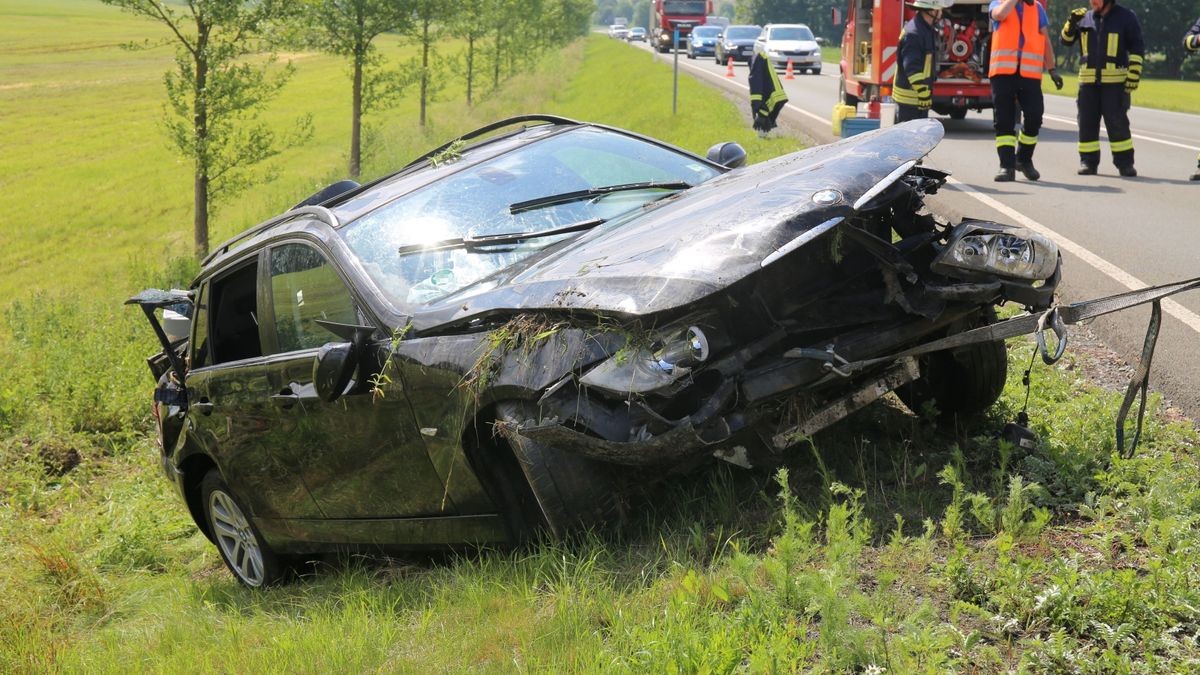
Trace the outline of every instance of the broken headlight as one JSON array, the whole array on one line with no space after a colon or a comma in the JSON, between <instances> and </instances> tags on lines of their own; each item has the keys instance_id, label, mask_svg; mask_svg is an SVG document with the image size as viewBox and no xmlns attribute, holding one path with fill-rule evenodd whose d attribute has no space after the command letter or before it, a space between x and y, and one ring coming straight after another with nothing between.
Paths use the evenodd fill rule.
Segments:
<instances>
[{"instance_id":1,"label":"broken headlight","mask_svg":"<svg viewBox=\"0 0 1200 675\"><path fill-rule=\"evenodd\" d=\"M664 331L651 345L638 347L627 346L586 373L580 380L582 384L620 395L649 393L669 386L691 371L691 369L709 358L710 348L708 337L699 326L690 325L685 328L675 328Z\"/></svg>"},{"instance_id":2,"label":"broken headlight","mask_svg":"<svg viewBox=\"0 0 1200 675\"><path fill-rule=\"evenodd\" d=\"M1048 238L1025 229L988 222L964 222L954 229L946 246L932 264L933 271L951 276L973 278L982 273L1032 281L1046 280L1053 275L1058 265L1059 252L1056 244Z\"/></svg>"}]
</instances>

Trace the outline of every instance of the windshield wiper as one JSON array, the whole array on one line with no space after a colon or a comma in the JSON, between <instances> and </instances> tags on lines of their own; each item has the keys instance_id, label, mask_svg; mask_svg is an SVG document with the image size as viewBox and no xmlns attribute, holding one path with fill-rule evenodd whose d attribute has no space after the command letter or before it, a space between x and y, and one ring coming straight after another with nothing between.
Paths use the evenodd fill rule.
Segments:
<instances>
[{"instance_id":1,"label":"windshield wiper","mask_svg":"<svg viewBox=\"0 0 1200 675\"><path fill-rule=\"evenodd\" d=\"M528 240L578 232L593 228L605 222L604 218L595 218L559 227L529 232L504 233L473 237L464 237L444 240L427 244L412 244L399 247L397 253L401 255L417 252L429 252L456 248L475 249L489 246L521 243Z\"/></svg>"},{"instance_id":2,"label":"windshield wiper","mask_svg":"<svg viewBox=\"0 0 1200 675\"><path fill-rule=\"evenodd\" d=\"M647 181L642 182L596 187L540 197L515 203L509 206L510 213L515 214L547 206L584 200L592 197L619 192L651 189L672 190L685 190L692 187L690 183L679 181Z\"/></svg>"}]
</instances>

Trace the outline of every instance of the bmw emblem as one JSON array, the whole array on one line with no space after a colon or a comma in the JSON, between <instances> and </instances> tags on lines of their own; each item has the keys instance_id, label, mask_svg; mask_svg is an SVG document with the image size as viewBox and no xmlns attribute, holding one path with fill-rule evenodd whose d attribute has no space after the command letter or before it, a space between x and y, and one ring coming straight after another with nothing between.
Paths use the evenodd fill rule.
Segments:
<instances>
[{"instance_id":1,"label":"bmw emblem","mask_svg":"<svg viewBox=\"0 0 1200 675\"><path fill-rule=\"evenodd\" d=\"M843 195L840 191L833 189L826 189L814 193L811 198L814 203L824 206L835 204L843 199Z\"/></svg>"}]
</instances>

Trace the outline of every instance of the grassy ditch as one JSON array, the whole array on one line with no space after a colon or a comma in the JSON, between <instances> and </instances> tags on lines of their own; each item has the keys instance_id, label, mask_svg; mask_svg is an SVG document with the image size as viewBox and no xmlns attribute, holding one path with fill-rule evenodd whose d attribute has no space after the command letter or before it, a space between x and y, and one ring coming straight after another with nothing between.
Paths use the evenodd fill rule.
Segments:
<instances>
[{"instance_id":1,"label":"grassy ditch","mask_svg":"<svg viewBox=\"0 0 1200 675\"><path fill-rule=\"evenodd\" d=\"M1122 672L1195 669L1200 662L1200 562L1200 481L1195 430L1152 415L1137 458L1114 457L1111 424L1119 398L1082 380L1077 357L1033 370L1030 415L1043 440L1033 451L1019 451L994 439L1025 398L1019 379L1033 344L1011 342L1009 390L987 419L945 430L892 404L874 406L798 450L783 472L748 472L720 466L662 484L636 500L627 526L514 552L470 551L431 558L325 560L300 584L256 593L237 587L157 470L148 414L150 379L141 360L154 346L140 318L117 304L142 286L184 283L190 265L161 263L187 246L186 219L163 190L130 190L121 205L139 217L137 238L93 237L71 214L85 211L96 192L76 189L37 204L43 220L89 243L70 249L75 275L56 276L18 258L42 255L40 246L0 247L7 302L0 341L0 551L7 562L0 571L0 671L199 671L733 671L941 672L945 671ZM687 77L680 81L681 115L670 116L670 71L642 51L597 36L547 59L534 74L515 78L468 113L457 99L434 107L437 139L398 122L381 130L386 141L370 168L376 175L458 131L507 114L540 110L631 127L700 152L718 140L739 140L756 161L796 149L788 138L758 139L749 128L744 109ZM342 143L332 131L293 174L220 217L227 233L308 193L308 184L340 175ZM344 73L331 61L324 76L300 70L314 91L340 91ZM29 186L68 179L26 156ZM99 174L141 170L144 160L114 158ZM153 109L159 91L148 85L140 105ZM112 278L88 285L88 270L102 270ZM137 31L129 18L116 17L113 29ZM17 115L28 104L0 98ZM103 101L87 97L77 105L103 108Z\"/></svg>"}]
</instances>

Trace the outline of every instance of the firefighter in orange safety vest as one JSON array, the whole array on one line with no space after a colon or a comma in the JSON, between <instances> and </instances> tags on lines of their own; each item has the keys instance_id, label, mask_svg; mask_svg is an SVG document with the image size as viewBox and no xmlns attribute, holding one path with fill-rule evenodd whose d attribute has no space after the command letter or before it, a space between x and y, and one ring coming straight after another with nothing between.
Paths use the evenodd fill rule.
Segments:
<instances>
[{"instance_id":1,"label":"firefighter in orange safety vest","mask_svg":"<svg viewBox=\"0 0 1200 675\"><path fill-rule=\"evenodd\" d=\"M1190 53L1200 52L1200 18L1198 18L1184 38L1184 47ZM1196 171L1190 176L1190 180L1195 181L1200 181L1200 157L1198 157Z\"/></svg>"},{"instance_id":2,"label":"firefighter in orange safety vest","mask_svg":"<svg viewBox=\"0 0 1200 675\"><path fill-rule=\"evenodd\" d=\"M1048 71L1056 87L1061 90L1063 82L1056 69L1053 49L1049 36L1047 15L1040 0L991 0L989 7L992 29L989 76L994 104L994 126L1000 169L993 180L1000 182L1014 181L1016 171L1020 171L1029 181L1037 181L1041 176L1032 161L1045 109L1041 83L1043 72ZM1018 104L1024 118L1019 135L1016 129Z\"/></svg>"},{"instance_id":3,"label":"firefighter in orange safety vest","mask_svg":"<svg viewBox=\"0 0 1200 675\"><path fill-rule=\"evenodd\" d=\"M1076 173L1083 175L1096 175L1100 159L1099 125L1102 117L1108 135L1113 163L1122 177L1135 177L1134 148L1128 118L1131 96L1140 83L1144 53L1144 41L1140 23L1135 13L1111 0L1090 0L1091 9L1083 8L1073 9L1060 34L1064 45L1080 44L1079 88L1077 97L1080 167Z\"/></svg>"},{"instance_id":4,"label":"firefighter in orange safety vest","mask_svg":"<svg viewBox=\"0 0 1200 675\"><path fill-rule=\"evenodd\" d=\"M904 25L898 46L898 61L893 84L893 98L898 106L898 121L903 122L915 119L927 118L932 104L932 88L938 72L936 35L932 26L942 17L943 0L909 0L906 4L917 10L917 14Z\"/></svg>"}]
</instances>

